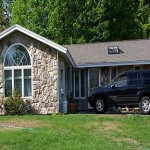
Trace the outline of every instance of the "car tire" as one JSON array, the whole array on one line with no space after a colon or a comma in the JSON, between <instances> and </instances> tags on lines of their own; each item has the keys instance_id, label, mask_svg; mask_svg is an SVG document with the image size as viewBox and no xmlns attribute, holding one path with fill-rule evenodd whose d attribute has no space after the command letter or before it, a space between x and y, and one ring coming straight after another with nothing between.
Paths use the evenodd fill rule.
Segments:
<instances>
[{"instance_id":1,"label":"car tire","mask_svg":"<svg viewBox=\"0 0 150 150\"><path fill-rule=\"evenodd\" d=\"M96 113L101 114L101 113L105 113L106 108L106 104L104 99L102 97L98 97L95 102L95 108L94 106Z\"/></svg>"},{"instance_id":2,"label":"car tire","mask_svg":"<svg viewBox=\"0 0 150 150\"><path fill-rule=\"evenodd\" d=\"M140 102L140 106L139 104L140 107L140 110L142 114L150 114L150 97L146 96L142 98Z\"/></svg>"}]
</instances>

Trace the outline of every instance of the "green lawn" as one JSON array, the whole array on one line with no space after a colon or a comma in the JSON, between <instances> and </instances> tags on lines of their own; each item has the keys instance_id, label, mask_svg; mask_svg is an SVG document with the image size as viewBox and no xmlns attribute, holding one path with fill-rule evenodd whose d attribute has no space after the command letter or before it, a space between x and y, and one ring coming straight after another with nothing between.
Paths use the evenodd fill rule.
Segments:
<instances>
[{"instance_id":1,"label":"green lawn","mask_svg":"<svg viewBox=\"0 0 150 150\"><path fill-rule=\"evenodd\" d=\"M46 116L42 115L16 116L0 116L0 150L144 150L150 150L150 116L136 115L112 115L82 114L73 114L71 115L52 115Z\"/></svg>"}]
</instances>

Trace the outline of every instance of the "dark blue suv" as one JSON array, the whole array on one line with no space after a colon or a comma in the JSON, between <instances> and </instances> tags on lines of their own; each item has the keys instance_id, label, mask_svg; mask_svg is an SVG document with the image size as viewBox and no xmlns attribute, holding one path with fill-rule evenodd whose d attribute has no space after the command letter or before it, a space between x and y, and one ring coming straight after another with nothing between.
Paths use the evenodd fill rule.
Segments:
<instances>
[{"instance_id":1,"label":"dark blue suv","mask_svg":"<svg viewBox=\"0 0 150 150\"><path fill-rule=\"evenodd\" d=\"M99 113L104 113L107 109L109 107L139 107L142 113L145 114L149 114L150 112L150 71L127 71L129 72L125 72L117 76L113 79L109 85L103 87L99 87L91 89L91 93L89 98L88 96L88 101L92 107L94 107L96 112Z\"/></svg>"}]
</instances>

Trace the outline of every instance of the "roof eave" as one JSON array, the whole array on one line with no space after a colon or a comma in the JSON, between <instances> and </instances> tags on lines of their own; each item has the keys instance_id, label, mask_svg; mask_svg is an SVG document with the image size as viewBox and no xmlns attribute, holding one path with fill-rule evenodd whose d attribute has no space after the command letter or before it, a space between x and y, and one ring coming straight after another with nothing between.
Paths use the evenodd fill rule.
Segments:
<instances>
[{"instance_id":1,"label":"roof eave","mask_svg":"<svg viewBox=\"0 0 150 150\"><path fill-rule=\"evenodd\" d=\"M66 54L69 59L69 60L73 66L74 67L76 68L76 65L73 58L72 57L69 51L67 50Z\"/></svg>"},{"instance_id":2,"label":"roof eave","mask_svg":"<svg viewBox=\"0 0 150 150\"><path fill-rule=\"evenodd\" d=\"M150 64L150 61L146 61L148 60L144 61L135 61L121 62L105 62L94 64L90 63L92 64L88 63L90 64L76 64L76 68L87 68L102 67L110 67L119 66L134 65L139 65Z\"/></svg>"}]
</instances>

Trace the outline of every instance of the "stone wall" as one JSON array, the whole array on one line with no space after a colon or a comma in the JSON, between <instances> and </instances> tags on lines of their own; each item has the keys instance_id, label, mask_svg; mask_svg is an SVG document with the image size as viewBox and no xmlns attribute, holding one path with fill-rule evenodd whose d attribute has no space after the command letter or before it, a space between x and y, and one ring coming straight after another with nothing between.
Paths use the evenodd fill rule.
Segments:
<instances>
[{"instance_id":1,"label":"stone wall","mask_svg":"<svg viewBox=\"0 0 150 150\"><path fill-rule=\"evenodd\" d=\"M57 88L58 66L57 51L54 49L20 32L17 31L12 34L8 36L1 41L0 42L0 113L4 113L2 107L3 109L4 97L4 92L3 65L3 61L8 48L13 44L15 43L19 43L24 45L27 49L31 59L32 65L32 96L33 97L24 99L27 105L27 111L28 113L41 114L47 114L58 113L58 103L57 94L58 90Z\"/></svg>"}]
</instances>

